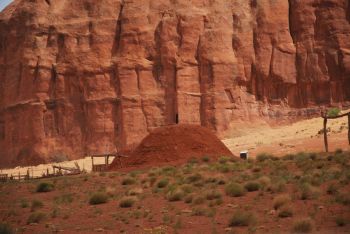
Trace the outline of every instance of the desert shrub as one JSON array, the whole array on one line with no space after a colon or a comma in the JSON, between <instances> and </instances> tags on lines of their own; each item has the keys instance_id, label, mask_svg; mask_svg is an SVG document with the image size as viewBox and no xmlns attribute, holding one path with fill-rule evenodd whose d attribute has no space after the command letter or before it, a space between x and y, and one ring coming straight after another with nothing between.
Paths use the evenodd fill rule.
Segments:
<instances>
[{"instance_id":1,"label":"desert shrub","mask_svg":"<svg viewBox=\"0 0 350 234\"><path fill-rule=\"evenodd\" d=\"M278 214L278 216L282 218L291 217L293 216L293 211L291 207L289 206L282 206L279 211Z\"/></svg>"},{"instance_id":2,"label":"desert shrub","mask_svg":"<svg viewBox=\"0 0 350 234\"><path fill-rule=\"evenodd\" d=\"M310 157L310 154L308 153L302 152L298 152L295 156L295 160L296 164L300 167L305 166L303 165L307 163L305 162L311 159Z\"/></svg>"},{"instance_id":3,"label":"desert shrub","mask_svg":"<svg viewBox=\"0 0 350 234\"><path fill-rule=\"evenodd\" d=\"M49 192L53 190L54 190L54 185L51 183L47 182L43 182L39 184L36 189L36 192Z\"/></svg>"},{"instance_id":4,"label":"desert shrub","mask_svg":"<svg viewBox=\"0 0 350 234\"><path fill-rule=\"evenodd\" d=\"M329 184L326 191L327 191L327 194L333 195L337 193L338 191L338 186L334 183L330 183L332 184Z\"/></svg>"},{"instance_id":5,"label":"desert shrub","mask_svg":"<svg viewBox=\"0 0 350 234\"><path fill-rule=\"evenodd\" d=\"M327 111L327 116L330 117L334 117L338 116L341 111L339 108L332 108Z\"/></svg>"},{"instance_id":6,"label":"desert shrub","mask_svg":"<svg viewBox=\"0 0 350 234\"><path fill-rule=\"evenodd\" d=\"M305 183L300 186L301 194L301 200L306 200L315 199L319 196L321 192L320 192L319 188L313 186L307 183Z\"/></svg>"},{"instance_id":7,"label":"desert shrub","mask_svg":"<svg viewBox=\"0 0 350 234\"><path fill-rule=\"evenodd\" d=\"M298 183L299 182L301 184L310 184L312 179L312 177L310 173L306 173L308 174L300 175L299 176L298 180L299 179Z\"/></svg>"},{"instance_id":8,"label":"desert shrub","mask_svg":"<svg viewBox=\"0 0 350 234\"><path fill-rule=\"evenodd\" d=\"M203 162L209 162L210 161L210 157L208 156L203 156L202 159Z\"/></svg>"},{"instance_id":9,"label":"desert shrub","mask_svg":"<svg viewBox=\"0 0 350 234\"><path fill-rule=\"evenodd\" d=\"M191 174L193 171L193 164L186 164L186 165L181 168L183 169L181 169L183 174Z\"/></svg>"},{"instance_id":10,"label":"desert shrub","mask_svg":"<svg viewBox=\"0 0 350 234\"><path fill-rule=\"evenodd\" d=\"M155 177L150 177L149 180L151 186L153 186L157 180L157 178Z\"/></svg>"},{"instance_id":11,"label":"desert shrub","mask_svg":"<svg viewBox=\"0 0 350 234\"><path fill-rule=\"evenodd\" d=\"M217 178L215 177L208 177L207 179L206 177L205 183L216 183L217 182Z\"/></svg>"},{"instance_id":12,"label":"desert shrub","mask_svg":"<svg viewBox=\"0 0 350 234\"><path fill-rule=\"evenodd\" d=\"M42 201L37 200L33 200L31 204L31 211L34 211L38 209L43 207L44 205Z\"/></svg>"},{"instance_id":13,"label":"desert shrub","mask_svg":"<svg viewBox=\"0 0 350 234\"><path fill-rule=\"evenodd\" d=\"M271 180L270 178L266 176L263 176L261 177L257 180L261 187L261 188L265 189L266 188L271 184Z\"/></svg>"},{"instance_id":14,"label":"desert shrub","mask_svg":"<svg viewBox=\"0 0 350 234\"><path fill-rule=\"evenodd\" d=\"M191 194L187 195L186 195L184 199L184 202L187 203L192 203L193 197L193 195Z\"/></svg>"},{"instance_id":15,"label":"desert shrub","mask_svg":"<svg viewBox=\"0 0 350 234\"><path fill-rule=\"evenodd\" d=\"M207 200L211 200L218 199L222 197L222 195L219 191L215 190L211 190L207 192L206 193L205 195Z\"/></svg>"},{"instance_id":16,"label":"desert shrub","mask_svg":"<svg viewBox=\"0 0 350 234\"><path fill-rule=\"evenodd\" d=\"M159 173L159 169L157 168L153 168L149 170L151 171L148 172L148 177L156 177Z\"/></svg>"},{"instance_id":17,"label":"desert shrub","mask_svg":"<svg viewBox=\"0 0 350 234\"><path fill-rule=\"evenodd\" d=\"M207 208L203 207L195 207L194 209L193 207L192 214L194 216L205 216L207 214L208 210Z\"/></svg>"},{"instance_id":18,"label":"desert shrub","mask_svg":"<svg viewBox=\"0 0 350 234\"><path fill-rule=\"evenodd\" d=\"M231 227L242 226L246 226L253 225L256 221L256 219L253 213L245 211L239 210L237 211L236 211L230 219L229 222L229 226Z\"/></svg>"},{"instance_id":19,"label":"desert shrub","mask_svg":"<svg viewBox=\"0 0 350 234\"><path fill-rule=\"evenodd\" d=\"M336 156L338 154L342 154L343 152L344 151L340 148L337 148L335 152Z\"/></svg>"},{"instance_id":20,"label":"desert shrub","mask_svg":"<svg viewBox=\"0 0 350 234\"><path fill-rule=\"evenodd\" d=\"M218 206L223 204L223 200L222 197L212 200L210 200L208 204L209 207Z\"/></svg>"},{"instance_id":21,"label":"desert shrub","mask_svg":"<svg viewBox=\"0 0 350 234\"><path fill-rule=\"evenodd\" d=\"M134 178L130 177L127 177L122 180L122 185L131 185L136 183L136 180Z\"/></svg>"},{"instance_id":22,"label":"desert shrub","mask_svg":"<svg viewBox=\"0 0 350 234\"><path fill-rule=\"evenodd\" d=\"M226 184L226 182L224 178L218 178L217 183L218 185L222 185Z\"/></svg>"},{"instance_id":23,"label":"desert shrub","mask_svg":"<svg viewBox=\"0 0 350 234\"><path fill-rule=\"evenodd\" d=\"M336 202L337 202L344 205L350 205L350 194L346 193L339 193L336 197Z\"/></svg>"},{"instance_id":24,"label":"desert shrub","mask_svg":"<svg viewBox=\"0 0 350 234\"><path fill-rule=\"evenodd\" d=\"M20 206L21 208L25 208L29 207L28 201L24 199L21 199L20 204Z\"/></svg>"},{"instance_id":25,"label":"desert shrub","mask_svg":"<svg viewBox=\"0 0 350 234\"><path fill-rule=\"evenodd\" d=\"M278 179L280 180L274 181L272 182L270 186L267 187L267 190L272 192L275 193L281 192L285 191L286 185L286 181L282 179Z\"/></svg>"},{"instance_id":26,"label":"desert shrub","mask_svg":"<svg viewBox=\"0 0 350 234\"><path fill-rule=\"evenodd\" d=\"M189 184L185 184L181 186L181 190L185 192L186 193L192 193L194 189L192 185Z\"/></svg>"},{"instance_id":27,"label":"desert shrub","mask_svg":"<svg viewBox=\"0 0 350 234\"><path fill-rule=\"evenodd\" d=\"M294 160L295 159L295 155L293 154L287 154L283 156L282 159L285 160Z\"/></svg>"},{"instance_id":28,"label":"desert shrub","mask_svg":"<svg viewBox=\"0 0 350 234\"><path fill-rule=\"evenodd\" d=\"M228 162L229 161L229 157L223 156L219 158L218 161L220 164L224 164Z\"/></svg>"},{"instance_id":29,"label":"desert shrub","mask_svg":"<svg viewBox=\"0 0 350 234\"><path fill-rule=\"evenodd\" d=\"M180 189L175 189L177 190L171 191L167 194L167 197L168 201L172 202L174 201L178 201L182 200L183 196L184 198L185 193Z\"/></svg>"},{"instance_id":30,"label":"desert shrub","mask_svg":"<svg viewBox=\"0 0 350 234\"><path fill-rule=\"evenodd\" d=\"M316 171L317 172L312 173L311 176L310 180L308 181L312 184L311 185L315 186L319 186L324 183L324 178L322 174Z\"/></svg>"},{"instance_id":31,"label":"desert shrub","mask_svg":"<svg viewBox=\"0 0 350 234\"><path fill-rule=\"evenodd\" d=\"M137 200L133 197L125 197L121 199L119 203L119 206L122 208L128 208L133 206L136 201Z\"/></svg>"},{"instance_id":32,"label":"desert shrub","mask_svg":"<svg viewBox=\"0 0 350 234\"><path fill-rule=\"evenodd\" d=\"M276 196L273 201L273 205L274 209L277 209L289 203L290 201L291 203L291 197L289 195L285 194L281 194L281 195Z\"/></svg>"},{"instance_id":33,"label":"desert shrub","mask_svg":"<svg viewBox=\"0 0 350 234\"><path fill-rule=\"evenodd\" d=\"M346 185L350 183L350 168L343 170L343 175L341 177L340 183L344 185Z\"/></svg>"},{"instance_id":34,"label":"desert shrub","mask_svg":"<svg viewBox=\"0 0 350 234\"><path fill-rule=\"evenodd\" d=\"M256 158L257 161L260 162L267 161L265 160L273 159L274 157L273 155L266 153L261 153L257 155Z\"/></svg>"},{"instance_id":35,"label":"desert shrub","mask_svg":"<svg viewBox=\"0 0 350 234\"><path fill-rule=\"evenodd\" d=\"M191 157L190 160L189 158L187 162L190 164L195 164L199 163L198 159L194 157Z\"/></svg>"},{"instance_id":36,"label":"desert shrub","mask_svg":"<svg viewBox=\"0 0 350 234\"><path fill-rule=\"evenodd\" d=\"M260 185L259 183L254 181L249 181L251 182L248 182L244 185L245 189L249 192L256 191L260 189Z\"/></svg>"},{"instance_id":37,"label":"desert shrub","mask_svg":"<svg viewBox=\"0 0 350 234\"><path fill-rule=\"evenodd\" d=\"M226 173L230 172L230 166L226 164L220 164L217 166L217 170L222 173Z\"/></svg>"},{"instance_id":38,"label":"desert shrub","mask_svg":"<svg viewBox=\"0 0 350 234\"><path fill-rule=\"evenodd\" d=\"M339 226L345 226L347 224L347 220L345 218L341 216L337 216L335 219L335 221L338 227Z\"/></svg>"},{"instance_id":39,"label":"desert shrub","mask_svg":"<svg viewBox=\"0 0 350 234\"><path fill-rule=\"evenodd\" d=\"M257 173L261 171L261 167L255 166L257 167L253 167L252 170L252 172Z\"/></svg>"},{"instance_id":40,"label":"desert shrub","mask_svg":"<svg viewBox=\"0 0 350 234\"><path fill-rule=\"evenodd\" d=\"M186 177L185 180L186 183L194 183L199 181L203 179L201 178L203 178L201 174L197 173L196 174L192 174Z\"/></svg>"},{"instance_id":41,"label":"desert shrub","mask_svg":"<svg viewBox=\"0 0 350 234\"><path fill-rule=\"evenodd\" d=\"M198 196L196 197L195 197L192 199L192 203L196 205L203 204L205 202L205 198L202 196Z\"/></svg>"},{"instance_id":42,"label":"desert shrub","mask_svg":"<svg viewBox=\"0 0 350 234\"><path fill-rule=\"evenodd\" d=\"M54 208L53 209L50 215L52 217L50 218L54 218L58 217L59 213L60 213L60 209L56 207Z\"/></svg>"},{"instance_id":43,"label":"desert shrub","mask_svg":"<svg viewBox=\"0 0 350 234\"><path fill-rule=\"evenodd\" d=\"M94 205L100 204L107 203L108 199L108 195L106 193L100 192L98 193L96 193L92 195L89 201L89 204Z\"/></svg>"},{"instance_id":44,"label":"desert shrub","mask_svg":"<svg viewBox=\"0 0 350 234\"><path fill-rule=\"evenodd\" d=\"M46 215L44 213L40 212L35 212L33 213L29 216L27 220L27 224L35 223L39 223L43 220L45 219Z\"/></svg>"},{"instance_id":45,"label":"desert shrub","mask_svg":"<svg viewBox=\"0 0 350 234\"><path fill-rule=\"evenodd\" d=\"M161 169L162 173L162 174L167 175L173 175L175 174L177 169L175 167L171 166L167 166Z\"/></svg>"},{"instance_id":46,"label":"desert shrub","mask_svg":"<svg viewBox=\"0 0 350 234\"><path fill-rule=\"evenodd\" d=\"M306 218L302 219L295 221L292 228L292 232L297 233L307 233L312 232L313 228L313 224L311 220L309 218Z\"/></svg>"},{"instance_id":47,"label":"desert shrub","mask_svg":"<svg viewBox=\"0 0 350 234\"><path fill-rule=\"evenodd\" d=\"M349 159L350 158L342 153L340 154L336 154L333 156L333 160L337 163L342 165L346 165Z\"/></svg>"},{"instance_id":48,"label":"desert shrub","mask_svg":"<svg viewBox=\"0 0 350 234\"><path fill-rule=\"evenodd\" d=\"M309 153L309 156L311 160L316 161L318 158L319 160L319 155L317 154L318 153L313 152Z\"/></svg>"},{"instance_id":49,"label":"desert shrub","mask_svg":"<svg viewBox=\"0 0 350 234\"><path fill-rule=\"evenodd\" d=\"M0 223L0 234L11 234L15 233L11 226L9 224L5 223Z\"/></svg>"},{"instance_id":50,"label":"desert shrub","mask_svg":"<svg viewBox=\"0 0 350 234\"><path fill-rule=\"evenodd\" d=\"M140 187L135 187L137 188L133 188L129 190L127 194L130 196L134 196L139 195L143 193L143 189Z\"/></svg>"},{"instance_id":51,"label":"desert shrub","mask_svg":"<svg viewBox=\"0 0 350 234\"><path fill-rule=\"evenodd\" d=\"M192 214L190 215L195 216L202 216L213 217L215 214L215 209L208 208L201 206L197 206L199 207L194 207L192 210Z\"/></svg>"},{"instance_id":52,"label":"desert shrub","mask_svg":"<svg viewBox=\"0 0 350 234\"><path fill-rule=\"evenodd\" d=\"M225 187L225 191L226 195L233 197L237 197L242 196L245 194L245 190L243 186L237 183L232 182L228 184Z\"/></svg>"},{"instance_id":53,"label":"desert shrub","mask_svg":"<svg viewBox=\"0 0 350 234\"><path fill-rule=\"evenodd\" d=\"M58 197L55 197L54 199L55 203L60 204L68 204L72 203L74 199L73 198L73 194L69 193L65 194L64 194Z\"/></svg>"},{"instance_id":54,"label":"desert shrub","mask_svg":"<svg viewBox=\"0 0 350 234\"><path fill-rule=\"evenodd\" d=\"M167 179L160 179L162 180L158 181L157 186L159 188L164 188L169 184L169 180Z\"/></svg>"}]
</instances>

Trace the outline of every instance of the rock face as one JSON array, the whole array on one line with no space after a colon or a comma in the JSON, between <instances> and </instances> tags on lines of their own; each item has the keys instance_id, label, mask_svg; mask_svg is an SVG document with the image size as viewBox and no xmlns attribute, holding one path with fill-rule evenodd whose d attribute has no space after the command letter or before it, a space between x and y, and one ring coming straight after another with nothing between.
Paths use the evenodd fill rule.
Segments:
<instances>
[{"instance_id":1,"label":"rock face","mask_svg":"<svg viewBox=\"0 0 350 234\"><path fill-rule=\"evenodd\" d=\"M0 166L37 163L67 158L72 159L81 157L88 153L97 153L135 147L148 132L155 128L176 123L197 124L213 129L221 136L228 134L237 121L252 121L259 118L267 120L295 118L316 113L319 106L338 105L349 106L350 96L350 0L138 0L17 0L0 14Z\"/></svg>"}]
</instances>

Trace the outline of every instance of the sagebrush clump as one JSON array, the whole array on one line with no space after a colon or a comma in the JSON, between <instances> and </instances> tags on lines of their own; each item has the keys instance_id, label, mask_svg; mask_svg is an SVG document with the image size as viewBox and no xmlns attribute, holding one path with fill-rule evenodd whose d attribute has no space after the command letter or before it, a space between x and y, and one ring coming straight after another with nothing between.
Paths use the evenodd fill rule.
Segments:
<instances>
[{"instance_id":1,"label":"sagebrush clump","mask_svg":"<svg viewBox=\"0 0 350 234\"><path fill-rule=\"evenodd\" d=\"M242 196L245 194L245 190L243 186L237 183L232 182L228 184L225 187L225 191L226 195L233 197L237 197Z\"/></svg>"},{"instance_id":2,"label":"sagebrush clump","mask_svg":"<svg viewBox=\"0 0 350 234\"><path fill-rule=\"evenodd\" d=\"M53 190L54 190L54 185L51 183L47 182L43 182L39 184L36 189L36 192L49 192Z\"/></svg>"},{"instance_id":3,"label":"sagebrush clump","mask_svg":"<svg viewBox=\"0 0 350 234\"><path fill-rule=\"evenodd\" d=\"M40 212L35 212L33 213L29 216L27 220L27 224L38 223L39 223L46 218L46 215L44 213Z\"/></svg>"},{"instance_id":4,"label":"sagebrush clump","mask_svg":"<svg viewBox=\"0 0 350 234\"><path fill-rule=\"evenodd\" d=\"M229 222L229 226L233 227L240 226L248 226L254 224L256 221L256 219L253 213L245 211L239 210L234 213Z\"/></svg>"},{"instance_id":5,"label":"sagebrush clump","mask_svg":"<svg viewBox=\"0 0 350 234\"><path fill-rule=\"evenodd\" d=\"M94 205L100 204L107 203L108 199L108 195L106 193L98 192L100 193L96 193L92 195L89 201L89 204Z\"/></svg>"},{"instance_id":6,"label":"sagebrush clump","mask_svg":"<svg viewBox=\"0 0 350 234\"><path fill-rule=\"evenodd\" d=\"M259 183L254 181L249 181L251 182L248 182L244 185L245 189L249 192L258 191L260 189L260 185Z\"/></svg>"},{"instance_id":7,"label":"sagebrush clump","mask_svg":"<svg viewBox=\"0 0 350 234\"><path fill-rule=\"evenodd\" d=\"M310 218L305 218L303 219L302 219L295 221L292 228L292 232L297 233L307 233L312 232L313 228L313 223Z\"/></svg>"},{"instance_id":8,"label":"sagebrush clump","mask_svg":"<svg viewBox=\"0 0 350 234\"><path fill-rule=\"evenodd\" d=\"M135 197L125 197L121 199L119 203L119 206L122 208L129 208L133 206L136 201Z\"/></svg>"},{"instance_id":9,"label":"sagebrush clump","mask_svg":"<svg viewBox=\"0 0 350 234\"><path fill-rule=\"evenodd\" d=\"M289 195L285 194L281 194L281 195L276 196L273 201L273 205L274 209L277 209L291 202L291 197Z\"/></svg>"},{"instance_id":10,"label":"sagebrush clump","mask_svg":"<svg viewBox=\"0 0 350 234\"><path fill-rule=\"evenodd\" d=\"M7 223L0 223L0 234L13 234L15 233L12 227Z\"/></svg>"}]
</instances>

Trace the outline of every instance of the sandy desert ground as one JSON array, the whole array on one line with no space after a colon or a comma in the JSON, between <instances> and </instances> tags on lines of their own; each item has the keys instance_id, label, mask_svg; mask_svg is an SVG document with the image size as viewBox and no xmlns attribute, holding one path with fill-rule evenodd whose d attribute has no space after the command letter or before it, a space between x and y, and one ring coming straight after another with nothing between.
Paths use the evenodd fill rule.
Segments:
<instances>
[{"instance_id":1,"label":"sandy desert ground","mask_svg":"<svg viewBox=\"0 0 350 234\"><path fill-rule=\"evenodd\" d=\"M258 153L269 152L277 156L284 155L288 153L307 152L321 152L325 150L324 147L323 134L319 134L323 127L323 118L311 118L313 119L304 120L288 125L272 127L265 125L264 126L247 128L240 132L241 136L236 137L223 140L223 141L232 152L236 154L241 151L248 150L251 156L255 157ZM329 151L333 151L339 148L345 150L350 149L347 136L348 122L348 118L341 118L328 121L327 128L331 128L329 133L328 131Z\"/></svg>"},{"instance_id":2,"label":"sandy desert ground","mask_svg":"<svg viewBox=\"0 0 350 234\"><path fill-rule=\"evenodd\" d=\"M239 155L240 151L248 150L250 157L254 158L257 154L267 152L273 152L274 155L281 156L289 153L308 152L320 152L324 151L323 135L319 133L323 125L323 118L312 118L314 119L304 120L288 125L272 127L264 125L246 128L240 132L240 136L224 139L223 141L226 145L235 155ZM26 174L28 169L33 176L40 176L49 169L50 174L52 171L52 165L57 165L69 167L74 167L74 163L78 163L80 167L88 172L91 171L92 166L90 156L83 159L51 164L46 164L30 167L18 167L10 169L6 169L0 170L0 173L5 173L11 175ZM329 138L329 148L331 152L339 148L346 150L350 149L347 138L347 118L342 118L329 121L328 126L331 130L328 134ZM103 163L105 159L101 158L95 159L95 163Z\"/></svg>"}]
</instances>

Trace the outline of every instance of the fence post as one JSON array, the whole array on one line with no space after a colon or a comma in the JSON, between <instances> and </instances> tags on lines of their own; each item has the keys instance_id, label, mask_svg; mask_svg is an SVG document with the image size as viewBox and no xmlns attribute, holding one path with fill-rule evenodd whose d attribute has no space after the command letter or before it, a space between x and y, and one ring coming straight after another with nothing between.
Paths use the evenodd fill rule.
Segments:
<instances>
[{"instance_id":1,"label":"fence post","mask_svg":"<svg viewBox=\"0 0 350 234\"><path fill-rule=\"evenodd\" d=\"M324 120L324 124L323 122L324 128L324 137L325 149L327 153L328 151L328 146L327 131L327 118L325 115Z\"/></svg>"}]
</instances>

